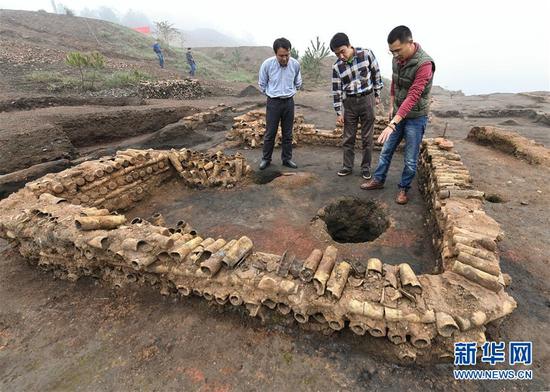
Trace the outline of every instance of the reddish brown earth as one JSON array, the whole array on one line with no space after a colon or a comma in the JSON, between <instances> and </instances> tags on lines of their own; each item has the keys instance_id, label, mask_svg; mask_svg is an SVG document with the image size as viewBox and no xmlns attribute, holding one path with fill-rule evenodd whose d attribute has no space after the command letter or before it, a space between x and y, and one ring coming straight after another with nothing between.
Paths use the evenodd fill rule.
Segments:
<instances>
[{"instance_id":1,"label":"reddish brown earth","mask_svg":"<svg viewBox=\"0 0 550 392\"><path fill-rule=\"evenodd\" d=\"M191 391L322 390L410 390L481 391L550 390L550 350L547 332L550 319L550 171L542 166L532 165L504 153L465 140L472 126L494 125L512 131L550 147L549 127L550 99L549 93L484 95L465 97L440 90L435 90L432 117L426 136L440 136L445 130L470 170L476 188L501 198L503 203L485 203L487 213L499 222L506 236L499 244L502 270L513 278L509 290L519 307L499 325L489 331L490 339L499 341L530 340L534 345L533 381L509 381L459 382L454 380L450 363L423 366L400 366L386 361L378 339L354 336L349 330L329 336L301 329L298 325L275 317L259 320L227 308L210 305L195 297L175 303L148 289L115 290L88 279L73 283L58 280L33 268L0 240L0 390L187 390ZM334 175L340 166L341 153L338 149L302 146L295 149L295 158L304 177L279 177L270 183L221 191L190 191L169 183L131 214L142 216L161 210L169 222L181 217L212 236L239 233L250 235L259 249L281 254L291 243L298 253L326 243L326 238L311 221L319 209L340 195L375 199L386 206L392 225L381 237L369 244L338 244L339 249L356 262L375 255L389 262L409 261L419 273L433 269L433 252L428 230L424 227L425 207L415 183L411 192L412 202L404 208L393 203L403 155L396 152L386 188L372 193L361 191L359 174L342 179ZM145 105L115 103L87 105L67 98L66 106L32 109L24 106L0 114L0 174L67 155L72 159L100 155L122 146L141 146L148 136L187 113L221 103L244 109L263 102L261 97L236 97L246 84L220 85L231 94L190 101L150 101ZM300 93L295 102L308 121L324 129L333 128L335 120L327 87ZM22 68L12 67L0 77L3 98L39 97L30 85L18 90L13 84ZM202 150L223 142L223 132L199 130L189 143ZM255 150L241 150L254 168L259 164L260 152ZM128 55L126 63L153 68L143 61ZM150 124L131 133L132 119ZM83 133L66 132L60 124L66 122L77 124L72 129ZM272 170L282 170L276 150ZM506 365L476 367L507 369ZM94 138L93 131L104 132ZM176 75L177 68L166 73Z\"/></svg>"},{"instance_id":2,"label":"reddish brown earth","mask_svg":"<svg viewBox=\"0 0 550 392\"><path fill-rule=\"evenodd\" d=\"M0 371L3 387L10 389L83 390L113 389L256 390L385 390L389 389L426 390L539 390L548 387L549 350L545 332L549 315L548 255L550 251L548 216L549 172L545 169L464 140L471 124L484 124L503 120L444 119L435 117L428 131L428 135L439 135L449 120L447 136L455 142L479 189L501 196L505 203L486 203L487 212L500 223L506 235L500 245L503 271L512 277L510 292L518 302L518 309L489 335L494 340L532 340L534 345L534 382L454 382L451 364L405 367L386 362L376 339L357 337L348 332L325 336L276 319L253 319L232 310L210 306L194 298L175 304L148 290L113 290L88 280L72 283L57 280L32 268L9 249L2 252L0 282ZM131 214L142 215L162 211L169 221L183 216L196 227L213 235L239 232L249 234L260 249L280 254L290 244L304 250L323 241L310 222L319 208L337 196L348 195L377 199L387 206L393 225L373 244L339 244L340 249L356 260L377 255L390 262L409 261L419 272L433 268L429 234L423 226L424 208L418 189L412 188L412 204L402 208L393 202L403 155L397 154L385 190L368 193L358 189L361 179L356 175L342 179L335 176L341 157L337 148L303 147L295 148L295 157L306 178L279 177L270 183L221 191L189 191L168 185ZM302 109L308 121L315 117L319 127L329 128L333 119L326 95L320 91L301 95L297 103L321 110ZM225 98L191 102L194 107L203 107L219 102L240 106L242 99ZM514 126L528 137L535 137L540 126L517 117L526 127ZM259 163L259 150L241 150L253 166ZM284 170L275 157L271 170Z\"/></svg>"}]
</instances>

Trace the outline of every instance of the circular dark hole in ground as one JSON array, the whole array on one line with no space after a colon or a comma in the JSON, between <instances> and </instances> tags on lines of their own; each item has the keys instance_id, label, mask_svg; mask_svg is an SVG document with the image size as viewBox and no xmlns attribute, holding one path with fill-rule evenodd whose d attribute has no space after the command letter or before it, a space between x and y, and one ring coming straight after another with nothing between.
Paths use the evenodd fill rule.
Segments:
<instances>
[{"instance_id":1,"label":"circular dark hole in ground","mask_svg":"<svg viewBox=\"0 0 550 392\"><path fill-rule=\"evenodd\" d=\"M504 203L505 201L502 197L497 194L486 194L484 199L491 203Z\"/></svg>"},{"instance_id":2,"label":"circular dark hole in ground","mask_svg":"<svg viewBox=\"0 0 550 392\"><path fill-rule=\"evenodd\" d=\"M266 184L272 181L276 178L282 176L282 172L274 170L265 170L261 171L257 171L253 172L252 177L252 181L256 184Z\"/></svg>"},{"instance_id":3,"label":"circular dark hole in ground","mask_svg":"<svg viewBox=\"0 0 550 392\"><path fill-rule=\"evenodd\" d=\"M377 202L369 200L367 201L351 197L339 200L325 207L322 215L320 216L326 224L328 232L336 242L345 243L356 243L372 241L379 237L389 226L390 222L385 211Z\"/></svg>"}]
</instances>

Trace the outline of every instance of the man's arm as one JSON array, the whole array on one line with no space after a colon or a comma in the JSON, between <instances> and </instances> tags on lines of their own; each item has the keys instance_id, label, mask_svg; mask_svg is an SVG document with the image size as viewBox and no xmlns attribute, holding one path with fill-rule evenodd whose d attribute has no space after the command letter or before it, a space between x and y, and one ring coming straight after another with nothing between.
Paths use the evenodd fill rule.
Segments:
<instances>
[{"instance_id":1,"label":"man's arm","mask_svg":"<svg viewBox=\"0 0 550 392\"><path fill-rule=\"evenodd\" d=\"M342 85L338 70L337 69L337 65L333 66L332 79L332 88L333 102L333 106L338 116L342 116Z\"/></svg>"},{"instance_id":2,"label":"man's arm","mask_svg":"<svg viewBox=\"0 0 550 392\"><path fill-rule=\"evenodd\" d=\"M368 53L370 72L373 85L374 92L376 97L380 97L380 94L383 87L383 82L380 71L379 65L375 56L373 52L369 50Z\"/></svg>"},{"instance_id":3,"label":"man's arm","mask_svg":"<svg viewBox=\"0 0 550 392\"><path fill-rule=\"evenodd\" d=\"M268 81L267 62L264 61L260 67L258 84L261 92L265 95L266 91Z\"/></svg>"},{"instance_id":4,"label":"man's arm","mask_svg":"<svg viewBox=\"0 0 550 392\"><path fill-rule=\"evenodd\" d=\"M294 81L294 83L296 90L300 90L302 86L301 65L300 67L300 65L297 61L296 63L297 71Z\"/></svg>"}]
</instances>

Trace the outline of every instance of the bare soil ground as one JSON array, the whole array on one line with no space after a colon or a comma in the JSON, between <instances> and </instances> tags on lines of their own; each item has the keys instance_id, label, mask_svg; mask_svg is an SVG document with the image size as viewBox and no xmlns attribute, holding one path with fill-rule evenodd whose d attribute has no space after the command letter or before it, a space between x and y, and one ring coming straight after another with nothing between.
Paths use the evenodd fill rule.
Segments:
<instances>
[{"instance_id":1,"label":"bare soil ground","mask_svg":"<svg viewBox=\"0 0 550 392\"><path fill-rule=\"evenodd\" d=\"M500 223L506 237L499 243L502 270L513 278L509 291L519 306L503 323L489 330L489 338L496 341L533 340L533 381L455 382L450 363L425 366L399 366L384 359L383 347L377 339L355 336L348 330L328 336L301 329L295 322L272 316L262 320L194 298L175 303L148 289L115 290L88 279L72 283L56 280L32 267L0 240L0 390L128 390L251 391L342 390L481 391L550 390L550 350L547 332L550 321L550 170L465 140L472 126L493 125L510 130L550 147L549 119L550 93L500 94L467 97L435 89L432 115L426 137L444 134L453 141L473 177L475 186L501 203L486 202L486 212ZM35 70L61 71L63 52L72 48L89 51L97 46L90 29L100 39L112 69L130 69L134 66L165 78L182 76L184 67L176 65L160 72L148 46L138 42L129 51L104 42L105 24L91 22L87 32L74 36L78 20L62 17L52 25L40 14L21 23L21 15L2 13L0 31L4 43L0 51L0 98L10 110L0 113L0 174L59 158L82 159L108 153L120 147L142 146L151 141L152 135L185 115L223 102L244 111L265 102L256 95L237 97L248 84L205 80L201 81L219 95L192 101L153 100L145 102L75 100L63 97L54 105L40 104L43 94L21 76ZM358 173L342 179L334 175L342 163L339 149L300 146L294 150L300 174L278 178L267 184L223 191L189 191L169 183L130 214L145 215L160 211L171 221L182 216L198 228L214 235L227 232L249 234L262 250L280 253L291 243L300 246L322 245L326 239L311 222L318 209L339 196L354 196L383 203L393 224L382 236L370 244L336 244L354 262L378 255L388 262L409 261L419 273L433 269L433 252L424 222L425 208L416 185L411 192L412 202L403 208L393 202L404 156L396 152L385 190L370 192L361 191ZM296 98L297 110L320 129L333 129L335 119L327 86L302 92ZM199 130L194 134L170 139L174 145L184 142L202 150L223 142L223 131ZM241 150L254 168L259 162L259 150ZM280 166L276 149L272 171L289 171ZM31 52L20 50L21 42L35 42ZM487 369L509 369L509 365L476 366ZM20 105L10 104L21 97L32 100ZM60 28L56 36L49 29L54 25Z\"/></svg>"},{"instance_id":2,"label":"bare soil ground","mask_svg":"<svg viewBox=\"0 0 550 392\"><path fill-rule=\"evenodd\" d=\"M208 305L195 297L175 304L148 290L114 290L88 280L71 283L59 281L30 267L13 251L5 249L1 256L0 291L0 369L2 389L86 390L137 389L162 390L404 390L543 390L550 385L546 370L550 362L546 332L550 305L548 280L550 175L548 170L464 140L471 126L499 123L510 118L479 119L443 118L433 117L427 136L440 135L448 121L447 134L455 143L470 171L478 188L501 197L504 203L486 203L486 209L501 225L506 234L500 245L503 271L512 276L511 294L518 300L519 308L489 335L494 340L532 340L534 345L534 381L467 383L454 381L451 364L404 367L386 362L376 339L355 336L348 332L327 336L304 330L287 319L252 319L235 311ZM242 232L248 234L267 251L280 252L290 244L323 244L310 222L317 210L333 198L346 195L377 199L385 205L393 222L389 230L372 244L340 244L340 248L355 260L377 255L389 261L408 260L419 271L428 271L434 264L427 230L423 227L424 207L417 188L412 189L413 202L404 208L392 202L401 167L402 154L396 154L385 190L369 193L359 190L360 178L357 173L344 179L335 176L341 157L337 149L304 146L294 149L301 175L277 178L265 185L252 185L254 192L234 190L195 192L168 185L131 214L140 215L161 211L172 221L183 215L196 227L214 234ZM298 110L321 128L332 128L334 119L328 94L320 90L302 94L297 100ZM177 104L201 109L221 102L235 106L262 103L262 99L223 97ZM540 124L516 117L516 131L527 137L545 137ZM257 166L260 156L259 150L242 150L251 164ZM486 101L483 107L507 105L498 97ZM90 108L54 108L65 113L81 110L85 114ZM276 149L272 171L285 171L278 161ZM41 116L41 109L25 112L27 117ZM214 145L224 139L219 137L201 145ZM445 106L445 98L436 97L436 105ZM151 105L170 106L172 102Z\"/></svg>"}]
</instances>

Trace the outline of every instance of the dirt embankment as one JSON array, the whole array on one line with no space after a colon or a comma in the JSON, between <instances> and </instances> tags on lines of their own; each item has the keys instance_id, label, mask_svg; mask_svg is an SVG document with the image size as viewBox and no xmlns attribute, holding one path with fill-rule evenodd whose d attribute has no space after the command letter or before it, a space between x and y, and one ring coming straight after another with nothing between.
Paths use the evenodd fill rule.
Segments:
<instances>
[{"instance_id":1,"label":"dirt embankment","mask_svg":"<svg viewBox=\"0 0 550 392\"><path fill-rule=\"evenodd\" d=\"M141 106L109 107L98 107L84 106L50 108L0 114L0 174L4 174L29 167L33 165L63 158L74 159L78 157L77 148L98 144L111 142L156 131L169 124L195 112L193 108L176 103Z\"/></svg>"}]
</instances>

